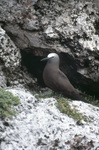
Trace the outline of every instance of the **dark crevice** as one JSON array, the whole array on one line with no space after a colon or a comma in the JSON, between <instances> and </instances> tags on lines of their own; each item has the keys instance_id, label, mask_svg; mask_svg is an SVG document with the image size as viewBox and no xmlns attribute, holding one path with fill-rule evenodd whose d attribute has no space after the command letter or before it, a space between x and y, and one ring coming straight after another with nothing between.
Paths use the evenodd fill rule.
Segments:
<instances>
[{"instance_id":1,"label":"dark crevice","mask_svg":"<svg viewBox=\"0 0 99 150\"><path fill-rule=\"evenodd\" d=\"M45 62L40 63L42 62L41 61L42 57L33 55L33 53L31 52L26 52L21 50L22 60L21 64L25 66L26 66L27 69L29 73L33 75L33 77L36 77L38 81L38 82L41 86L45 86L44 82L43 81L43 76L42 75L45 64Z\"/></svg>"},{"instance_id":2,"label":"dark crevice","mask_svg":"<svg viewBox=\"0 0 99 150\"><path fill-rule=\"evenodd\" d=\"M98 34L99 36L99 19L96 19L94 23L94 26L96 30L96 34Z\"/></svg>"},{"instance_id":3,"label":"dark crevice","mask_svg":"<svg viewBox=\"0 0 99 150\"><path fill-rule=\"evenodd\" d=\"M60 53L60 61L61 61L60 65L60 69L65 73L72 84L75 88L77 88L83 92L84 92L90 95L95 96L97 97L95 98L99 98L99 93L98 91L99 87L99 83L97 82L92 81L94 80L89 79L82 75L78 72L77 71L77 70L82 67L79 65L79 61L77 61L71 56L65 53ZM85 66L83 67L89 67L89 63L86 59L85 61Z\"/></svg>"}]
</instances>

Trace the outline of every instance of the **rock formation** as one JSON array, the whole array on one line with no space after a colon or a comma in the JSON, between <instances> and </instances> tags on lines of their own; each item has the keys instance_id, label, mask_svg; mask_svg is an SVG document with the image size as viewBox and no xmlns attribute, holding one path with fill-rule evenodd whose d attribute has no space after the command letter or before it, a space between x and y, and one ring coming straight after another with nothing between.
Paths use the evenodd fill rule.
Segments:
<instances>
[{"instance_id":1,"label":"rock formation","mask_svg":"<svg viewBox=\"0 0 99 150\"><path fill-rule=\"evenodd\" d=\"M44 99L37 100L27 89L27 87L31 90L38 89L37 80L43 86L45 86L42 78L42 74L45 64L40 62L41 59L51 52L58 52L60 59L60 69L66 74L70 81L75 87L85 92L95 96L99 100L99 0L86 0L81 1L71 0L4 0L0 0L0 88L8 87L11 92L20 97L20 104L15 108L20 113L12 119L8 119L2 120L0 116L0 150L19 150L23 149L27 150L36 149L58 149L56 150L65 149L91 149L91 150L99 148L99 116L99 108L79 101L70 102L71 106L75 106L82 113L89 118L92 122L81 121L83 123L78 125L76 121L66 115L59 112L55 105L56 101L54 98ZM26 89L23 90L24 86Z\"/></svg>"},{"instance_id":2,"label":"rock formation","mask_svg":"<svg viewBox=\"0 0 99 150\"><path fill-rule=\"evenodd\" d=\"M74 86L75 85L80 89L91 94L95 95L99 98L99 25L98 27L99 21L99 10L98 8L99 4L98 0L88 1L64 1L48 0L50 1L44 0L19 0L21 1L13 0L9 1L5 0L0 0L0 8L1 12L0 19L0 23L2 27L18 49L17 50L27 54L27 57L30 55L38 57L42 57L46 55L51 52L56 52L60 53L61 63L60 67L62 70L68 77ZM39 62L40 58L36 62L38 65L39 70L33 71L33 66L31 62L31 57L28 63L29 58L25 62L26 66L31 66L28 70L32 71L32 72L36 72L36 76L42 83L42 68ZM24 61L22 55L22 61ZM2 56L1 61L4 56ZM14 56L17 58L17 55Z\"/></svg>"}]
</instances>

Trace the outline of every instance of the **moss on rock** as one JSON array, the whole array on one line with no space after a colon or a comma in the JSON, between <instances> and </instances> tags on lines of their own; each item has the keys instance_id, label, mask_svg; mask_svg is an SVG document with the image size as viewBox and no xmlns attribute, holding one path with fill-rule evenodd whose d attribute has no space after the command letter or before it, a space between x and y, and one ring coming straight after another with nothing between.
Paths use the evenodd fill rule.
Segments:
<instances>
[{"instance_id":1,"label":"moss on rock","mask_svg":"<svg viewBox=\"0 0 99 150\"><path fill-rule=\"evenodd\" d=\"M18 105L20 100L19 99L17 96L15 96L10 92L3 89L0 89L0 115L3 119L4 118L6 117L11 118L17 113L13 106L16 105Z\"/></svg>"}]
</instances>

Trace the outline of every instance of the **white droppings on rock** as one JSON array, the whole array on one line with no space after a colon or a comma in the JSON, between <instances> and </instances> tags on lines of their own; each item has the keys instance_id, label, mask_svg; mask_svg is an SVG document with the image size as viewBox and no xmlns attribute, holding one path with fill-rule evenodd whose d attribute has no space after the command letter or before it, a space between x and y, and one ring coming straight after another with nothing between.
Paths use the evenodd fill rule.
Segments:
<instances>
[{"instance_id":1,"label":"white droppings on rock","mask_svg":"<svg viewBox=\"0 0 99 150\"><path fill-rule=\"evenodd\" d=\"M57 109L55 105L56 101L54 98L49 98L37 100L31 93L23 89L12 89L8 90L11 91L14 95L19 96L21 101L19 105L15 108L19 111L19 114L11 120L9 119L5 121L8 122L9 126L4 126L2 121L0 121L0 139L1 141L0 146L1 150L23 150L21 149L30 150L47 150L53 148L59 150L64 150L66 149L71 150L71 144L75 144L76 143L75 139L75 135L81 138L82 137L81 143L87 145L88 142L93 141L93 145L94 147L90 149L93 150L99 146L99 108L93 106L89 104L79 101L75 101L71 102L71 105L76 105L78 110L88 117L88 118L92 119L92 122L84 122L84 124L79 126L76 123L73 119L68 117L67 115L63 114ZM65 143L70 143L68 144Z\"/></svg>"}]
</instances>

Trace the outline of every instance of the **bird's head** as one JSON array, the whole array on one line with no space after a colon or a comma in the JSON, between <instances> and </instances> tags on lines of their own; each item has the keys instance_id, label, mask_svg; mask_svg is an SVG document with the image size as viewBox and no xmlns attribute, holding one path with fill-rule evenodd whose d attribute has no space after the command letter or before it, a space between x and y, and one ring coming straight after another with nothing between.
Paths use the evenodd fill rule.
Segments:
<instances>
[{"instance_id":1,"label":"bird's head","mask_svg":"<svg viewBox=\"0 0 99 150\"><path fill-rule=\"evenodd\" d=\"M59 58L58 54L54 53L50 53L50 55L49 53L47 57L42 59L41 61L48 61L46 62L51 63L59 65Z\"/></svg>"}]
</instances>

